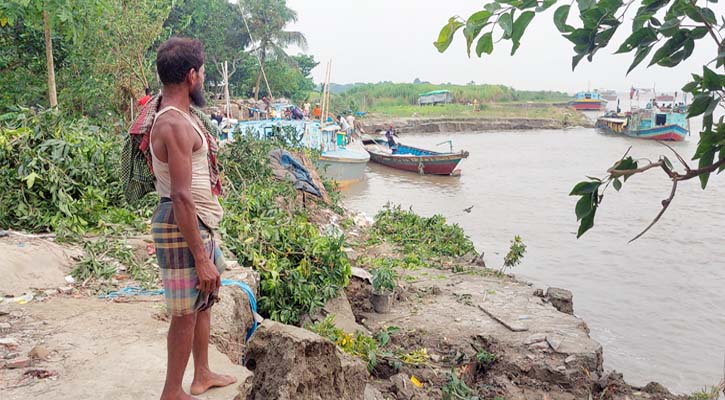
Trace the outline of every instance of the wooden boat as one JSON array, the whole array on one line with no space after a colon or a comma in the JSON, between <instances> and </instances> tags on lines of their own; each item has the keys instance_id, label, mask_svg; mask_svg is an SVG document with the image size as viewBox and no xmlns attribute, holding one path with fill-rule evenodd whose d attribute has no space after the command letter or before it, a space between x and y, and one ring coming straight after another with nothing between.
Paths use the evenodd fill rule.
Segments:
<instances>
[{"instance_id":1,"label":"wooden boat","mask_svg":"<svg viewBox=\"0 0 725 400\"><path fill-rule=\"evenodd\" d=\"M587 91L577 93L574 98L568 103L570 107L580 111L595 111L606 110L607 105L607 101L602 97L598 91Z\"/></svg>"},{"instance_id":2,"label":"wooden boat","mask_svg":"<svg viewBox=\"0 0 725 400\"><path fill-rule=\"evenodd\" d=\"M600 89L599 92L602 98L603 98L609 102L610 101L617 101L618 97L617 92L613 90L605 89Z\"/></svg>"},{"instance_id":3,"label":"wooden boat","mask_svg":"<svg viewBox=\"0 0 725 400\"><path fill-rule=\"evenodd\" d=\"M620 115L613 112L607 114L597 119L595 127L607 133L621 134L626 136L645 139L669 141L683 141L689 133L689 129L686 116L686 106L679 106L673 109L661 109L648 104L648 108L642 109L636 108L624 115Z\"/></svg>"},{"instance_id":4,"label":"wooden boat","mask_svg":"<svg viewBox=\"0 0 725 400\"><path fill-rule=\"evenodd\" d=\"M424 174L441 175L457 175L461 172L457 168L461 161L470 155L466 151L442 153L400 144L393 151L382 139L364 140L366 150L370 155L371 161L396 169Z\"/></svg>"}]
</instances>

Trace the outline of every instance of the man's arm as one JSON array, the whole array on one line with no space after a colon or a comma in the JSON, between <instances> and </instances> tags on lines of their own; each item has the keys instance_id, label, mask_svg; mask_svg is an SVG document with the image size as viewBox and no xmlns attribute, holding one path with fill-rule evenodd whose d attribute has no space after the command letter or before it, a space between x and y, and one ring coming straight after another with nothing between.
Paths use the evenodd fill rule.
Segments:
<instances>
[{"instance_id":1,"label":"man's arm","mask_svg":"<svg viewBox=\"0 0 725 400\"><path fill-rule=\"evenodd\" d=\"M204 292L212 292L220 286L220 277L218 272L205 248L200 232L196 209L191 192L192 170L192 154L197 135L188 125L174 122L170 122L159 125L157 132L166 149L171 185L170 192L176 222L195 260L195 268L200 281L198 289Z\"/></svg>"}]
</instances>

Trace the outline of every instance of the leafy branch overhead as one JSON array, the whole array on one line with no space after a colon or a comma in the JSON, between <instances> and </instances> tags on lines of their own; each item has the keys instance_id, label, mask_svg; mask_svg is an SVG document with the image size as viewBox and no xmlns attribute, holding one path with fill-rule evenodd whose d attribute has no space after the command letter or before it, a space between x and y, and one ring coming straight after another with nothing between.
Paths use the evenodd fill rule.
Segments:
<instances>
[{"instance_id":1,"label":"leafy branch overhead","mask_svg":"<svg viewBox=\"0 0 725 400\"><path fill-rule=\"evenodd\" d=\"M666 156L642 166L633 158L625 156L612 167L604 178L592 178L576 185L570 195L580 197L574 210L579 223L578 238L593 227L596 212L603 199L604 191L611 185L618 191L630 176L659 168L672 180L672 189L669 197L662 202L662 209L652 222L636 239L646 232L659 220L674 198L678 182L698 177L704 190L712 172L720 173L725 167L725 124L722 117L715 121L713 115L717 107L722 107L725 94L725 73L725 56L725 45L723 39L725 24L724 8L715 0L584 0L570 1L548 0L493 0L468 18L451 17L441 30L438 39L434 44L438 51L445 52L452 42L457 31L462 29L469 57L474 46L478 57L493 53L495 43L505 40L511 41L511 56L519 49L524 33L534 17L553 9L553 23L562 36L573 44L572 70L586 57L590 63L598 51L608 47L615 33L623 26L629 26L629 36L612 50L616 54L631 54L631 60L627 74L648 59L648 66L675 67L690 57L699 41L707 41L709 45L715 44L715 52L709 62L702 66L702 72L694 71L691 79L681 90L693 97L688 107L688 118L701 117L703 122L697 150L692 158L698 162L697 168L691 168L681 155L670 148L685 172L676 172L672 164ZM570 16L578 10L578 17Z\"/></svg>"}]
</instances>

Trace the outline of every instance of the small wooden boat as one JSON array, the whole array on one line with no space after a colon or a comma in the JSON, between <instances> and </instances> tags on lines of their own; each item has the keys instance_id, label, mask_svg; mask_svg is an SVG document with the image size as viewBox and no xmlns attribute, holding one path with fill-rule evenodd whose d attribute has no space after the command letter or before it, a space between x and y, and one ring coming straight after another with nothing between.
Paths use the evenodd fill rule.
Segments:
<instances>
[{"instance_id":1,"label":"small wooden boat","mask_svg":"<svg viewBox=\"0 0 725 400\"><path fill-rule=\"evenodd\" d=\"M607 114L597 119L595 127L607 133L621 134L626 136L645 139L671 141L683 141L689 133L688 125L686 115L686 107L682 105L672 109L662 109L648 104L647 108L643 109L636 108L629 112L623 115L619 115L613 112Z\"/></svg>"},{"instance_id":2,"label":"small wooden boat","mask_svg":"<svg viewBox=\"0 0 725 400\"><path fill-rule=\"evenodd\" d=\"M451 152L445 153L428 150L400 144L393 150L382 140L376 139L364 141L366 149L370 155L371 161L396 169L424 174L441 175L457 175L461 172L457 168L461 161L469 156L469 152L463 151L456 153Z\"/></svg>"}]
</instances>

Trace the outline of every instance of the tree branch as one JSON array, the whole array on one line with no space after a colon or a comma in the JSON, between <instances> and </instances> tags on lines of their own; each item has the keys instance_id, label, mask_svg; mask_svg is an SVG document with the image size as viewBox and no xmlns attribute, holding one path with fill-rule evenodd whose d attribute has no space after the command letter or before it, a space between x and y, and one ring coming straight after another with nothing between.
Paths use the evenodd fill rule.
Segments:
<instances>
[{"instance_id":1,"label":"tree branch","mask_svg":"<svg viewBox=\"0 0 725 400\"><path fill-rule=\"evenodd\" d=\"M668 208L672 201L676 193L678 180L674 180L671 192L669 197L662 201L662 209L657 215L654 219L643 231L628 242L631 243L641 237L649 231L659 220Z\"/></svg>"}]
</instances>

